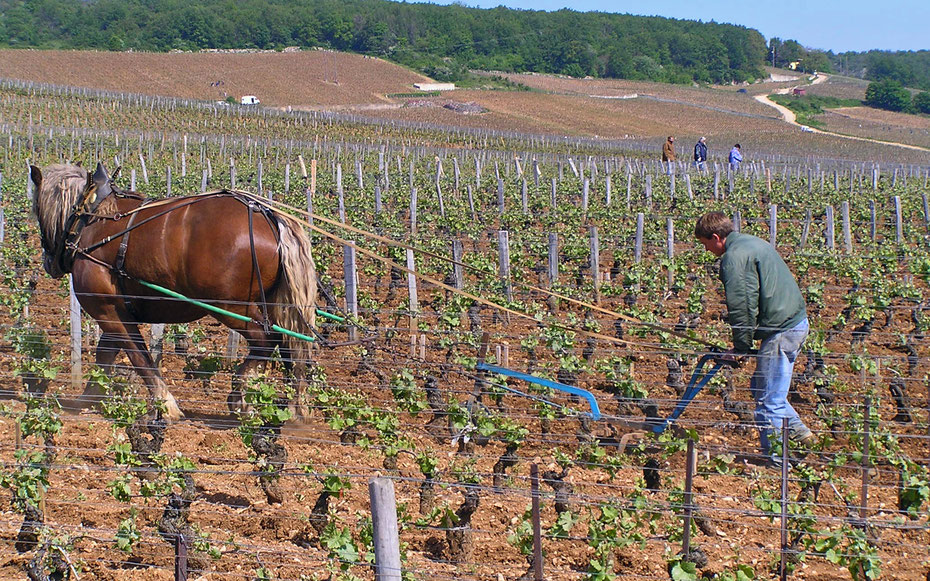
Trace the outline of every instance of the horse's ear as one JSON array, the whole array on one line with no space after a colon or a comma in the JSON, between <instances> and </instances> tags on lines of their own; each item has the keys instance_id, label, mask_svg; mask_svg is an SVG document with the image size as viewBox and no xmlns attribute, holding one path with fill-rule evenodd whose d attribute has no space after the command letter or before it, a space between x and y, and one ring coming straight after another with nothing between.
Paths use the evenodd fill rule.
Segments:
<instances>
[{"instance_id":1,"label":"horse's ear","mask_svg":"<svg viewBox=\"0 0 930 581\"><path fill-rule=\"evenodd\" d=\"M34 184L36 189L40 189L43 177L40 168L34 165L30 165L30 175L31 179Z\"/></svg>"},{"instance_id":2,"label":"horse's ear","mask_svg":"<svg viewBox=\"0 0 930 581\"><path fill-rule=\"evenodd\" d=\"M99 185L105 183L109 182L109 177L102 163L103 162L98 162L96 169L93 175L93 181Z\"/></svg>"}]
</instances>

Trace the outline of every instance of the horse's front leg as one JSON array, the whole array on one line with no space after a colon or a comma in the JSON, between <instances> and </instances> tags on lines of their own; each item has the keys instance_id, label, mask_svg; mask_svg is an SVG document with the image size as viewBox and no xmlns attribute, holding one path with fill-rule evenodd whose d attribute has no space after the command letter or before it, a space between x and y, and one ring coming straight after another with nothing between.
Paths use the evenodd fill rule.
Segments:
<instances>
[{"instance_id":1,"label":"horse's front leg","mask_svg":"<svg viewBox=\"0 0 930 581\"><path fill-rule=\"evenodd\" d=\"M157 401L163 402L165 407L165 417L170 421L178 421L183 415L174 397L169 391L165 382L157 368L137 325L117 323L100 323L101 328L104 334L101 338L102 343L104 335L111 334L114 338L114 343L121 344L136 372L142 379L146 385L152 398ZM113 349L113 358L117 349ZM111 359L109 367L113 368ZM98 361L101 354L98 351Z\"/></svg>"}]
</instances>

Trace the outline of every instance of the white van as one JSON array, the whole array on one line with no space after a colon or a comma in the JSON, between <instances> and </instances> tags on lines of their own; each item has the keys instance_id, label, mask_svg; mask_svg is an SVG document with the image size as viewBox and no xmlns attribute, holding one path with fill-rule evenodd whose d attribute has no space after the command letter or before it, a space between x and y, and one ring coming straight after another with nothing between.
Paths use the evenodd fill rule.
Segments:
<instances>
[{"instance_id":1,"label":"white van","mask_svg":"<svg viewBox=\"0 0 930 581\"><path fill-rule=\"evenodd\" d=\"M260 104L260 100L256 96L250 95L246 95L241 97L241 102L240 100L241 105L256 105Z\"/></svg>"}]
</instances>

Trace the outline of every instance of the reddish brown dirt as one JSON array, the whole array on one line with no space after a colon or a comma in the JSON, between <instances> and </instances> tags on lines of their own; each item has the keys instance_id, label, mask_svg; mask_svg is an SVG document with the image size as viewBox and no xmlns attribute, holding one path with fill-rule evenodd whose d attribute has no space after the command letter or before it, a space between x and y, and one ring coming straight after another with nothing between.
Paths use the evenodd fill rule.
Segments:
<instances>
[{"instance_id":1,"label":"reddish brown dirt","mask_svg":"<svg viewBox=\"0 0 930 581\"><path fill-rule=\"evenodd\" d=\"M112 52L7 50L0 52L0 77L121 92L209 100L222 100L230 95L237 100L243 95L256 95L265 106L317 107L385 102L385 94L413 91L413 83L429 80L411 71L375 58L330 51L231 53L120 53Z\"/></svg>"},{"instance_id":2,"label":"reddish brown dirt","mask_svg":"<svg viewBox=\"0 0 930 581\"><path fill-rule=\"evenodd\" d=\"M317 471L329 466L352 477L352 489L333 502L342 525L354 530L359 518L368 511L366 479L384 471L379 453L341 443L317 412L308 423L287 428L284 439L292 474L281 482L286 495L285 504L269 506L250 469L248 454L223 407L228 378L204 384L181 379L182 359L168 352L163 370L189 418L169 428L163 451L184 454L198 465L198 495L190 519L225 550L222 560L208 563L203 579L249 579L260 565L273 570L278 578L293 579L310 571L323 571L327 562L306 519L321 487L315 479L300 475L297 464L311 464ZM117 523L128 515L128 506L114 501L105 491L106 483L119 473L107 448L115 440L111 426L93 411L66 417L46 507L48 523L79 538L70 558L83 567L82 579L164 581L172 579L172 549L154 533L153 522L161 515L162 501L135 500L142 540L131 558L112 547L112 536ZM525 571L526 562L506 540L507 532L529 503L527 494L529 463L534 458L550 461L555 445L575 449L576 420L556 421L551 441L541 437L538 420L525 419L531 438L520 450L520 462L510 472L512 482L499 493L484 488L474 520L475 552L468 566L443 562L443 533L431 528L411 528L400 537L408 544L408 566L424 575L468 579L516 579ZM726 476L708 472L696 477L697 501L715 521L717 537L698 535L695 539L710 557L709 571L718 571L735 560L753 566L762 579L778 547L778 525L755 513L749 498L755 485L777 490L777 473L747 466L741 475ZM689 409L686 425L701 426L701 449L713 454L753 449L754 433L721 416L719 399L710 394ZM605 471L575 466L569 476L575 487L574 507L584 515L588 504L629 494L636 479L643 477L634 460L610 478ZM917 547L926 546L926 534L881 530L882 570L890 578L921 579L926 571ZM355 375L356 353L348 348L320 354L332 384L364 393L373 407L393 407L390 395L370 374ZM655 535L641 549L633 546L617 552L619 573L659 579L666 577L664 553L678 551L678 543ZM573 531L581 540L545 542L547 579L577 579L593 553L583 540L587 533L580 528ZM35 323L49 329L61 328L67 305L57 282L42 277L32 308ZM433 439L423 427L426 417L404 416L403 423L417 450L433 449L443 468L455 457L447 438ZM891 522L896 475L885 466L872 477L871 506L883 510L874 514L877 521ZM401 454L397 484L398 502L408 504L407 513L416 514L419 471L409 455ZM665 371L663 358L645 357L637 364L637 375L655 396L671 397L661 386ZM846 570L812 557L791 578L796 579L849 579ZM216 323L206 323L197 349L208 353L223 352L226 334ZM0 565L0 578L22 579L22 566L29 556L6 551ZM659 465L666 486L681 485L684 455L676 454ZM496 442L477 450L478 470L487 475L503 446ZM6 509L3 514L0 536L9 544L15 536L22 518ZM488 328L506 336L526 336L533 331L519 322L507 326L502 319ZM397 341L378 357L385 370L395 368L391 358L404 357L407 344ZM5 460L11 458L12 420L3 417L0 424ZM456 508L462 501L461 488L440 489L438 498ZM838 497L824 490L819 502L837 506L829 512L841 519L846 511ZM826 308L814 318L829 321L842 306L838 296L831 296ZM510 414L532 413L523 399L504 398ZM3 357L3 389L17 388L9 367L13 358ZM844 403L858 402L856 378L848 378L849 396L840 395ZM856 491L858 471L843 472L845 485ZM552 505L546 502L542 521L548 525L556 520ZM893 354L892 345L869 345L872 354ZM598 394L607 413L617 413L608 394ZM708 296L711 322L720 305L711 292ZM661 505L667 500L664 492L647 493L648 499ZM55 345L62 352L66 342L63 334L56 334ZM469 389L469 385L453 378L452 389ZM427 353L433 363L443 357L439 349ZM526 363L514 352L512 366L522 368ZM891 417L890 402L882 403L882 417ZM374 279L363 276L362 288L374 288ZM812 417L810 405L801 404L801 415ZM58 380L56 386L73 395L73 390ZM424 290L420 300L426 305L432 293ZM744 369L736 383L743 385L748 379ZM834 453L843 449L842 440L830 448ZM362 567L354 571L369 578ZM671 303L683 307L680 298Z\"/></svg>"}]
</instances>

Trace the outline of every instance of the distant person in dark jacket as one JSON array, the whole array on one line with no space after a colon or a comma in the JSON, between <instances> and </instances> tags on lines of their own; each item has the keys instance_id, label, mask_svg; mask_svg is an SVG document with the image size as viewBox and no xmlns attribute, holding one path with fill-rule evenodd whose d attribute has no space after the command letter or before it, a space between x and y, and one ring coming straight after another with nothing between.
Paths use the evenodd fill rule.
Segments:
<instances>
[{"instance_id":1,"label":"distant person in dark jacket","mask_svg":"<svg viewBox=\"0 0 930 581\"><path fill-rule=\"evenodd\" d=\"M741 151L741 147L738 143L733 146L730 152L728 158L729 163L731 168L734 172L739 170L740 165L743 160L743 157Z\"/></svg>"},{"instance_id":2,"label":"distant person in dark jacket","mask_svg":"<svg viewBox=\"0 0 930 581\"><path fill-rule=\"evenodd\" d=\"M674 145L675 137L673 136L668 136L667 141L663 144L662 153L662 161L668 164L667 171L670 174L672 170L672 165L676 160L676 154Z\"/></svg>"},{"instance_id":3,"label":"distant person in dark jacket","mask_svg":"<svg viewBox=\"0 0 930 581\"><path fill-rule=\"evenodd\" d=\"M706 168L707 152L706 139L703 135L697 142L694 147L694 162L697 169L703 172Z\"/></svg>"},{"instance_id":4,"label":"distant person in dark jacket","mask_svg":"<svg viewBox=\"0 0 930 581\"><path fill-rule=\"evenodd\" d=\"M761 340L756 359L756 368L749 386L756 404L754 419L760 430L760 443L763 454L769 457L771 441L780 433L783 417L788 419L789 438L805 446L812 443L814 436L787 399L795 361L809 332L805 301L794 277L771 243L754 236L735 232L731 220L721 212L711 212L698 219L694 233L705 249L720 258L720 278L724 285L729 323L732 329L733 348L722 357L731 361L751 352L755 338Z\"/></svg>"}]
</instances>

